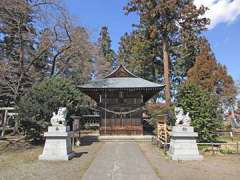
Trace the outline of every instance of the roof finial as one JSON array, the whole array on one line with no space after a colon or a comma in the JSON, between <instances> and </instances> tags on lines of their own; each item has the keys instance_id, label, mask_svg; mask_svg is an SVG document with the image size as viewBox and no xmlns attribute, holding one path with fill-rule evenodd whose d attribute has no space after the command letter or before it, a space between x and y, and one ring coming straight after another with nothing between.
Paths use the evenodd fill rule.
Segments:
<instances>
[{"instance_id":1,"label":"roof finial","mask_svg":"<svg viewBox=\"0 0 240 180\"><path fill-rule=\"evenodd\" d=\"M115 70L105 77L106 78L111 78L115 77L113 78L117 77L115 78L120 77L128 77L137 78L137 76L132 73L128 70L126 68L123 64L120 64Z\"/></svg>"}]
</instances>

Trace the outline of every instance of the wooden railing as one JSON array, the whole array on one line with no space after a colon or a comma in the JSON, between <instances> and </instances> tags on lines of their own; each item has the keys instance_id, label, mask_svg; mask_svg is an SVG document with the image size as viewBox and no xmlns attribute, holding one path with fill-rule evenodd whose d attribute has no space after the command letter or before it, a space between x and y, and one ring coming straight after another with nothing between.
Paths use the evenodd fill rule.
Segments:
<instances>
[{"instance_id":1,"label":"wooden railing","mask_svg":"<svg viewBox=\"0 0 240 180\"><path fill-rule=\"evenodd\" d=\"M215 156L216 152L229 153L233 153L240 154L240 142L223 143L216 143L212 142L210 143L197 143L198 147L200 148L204 146L209 147L208 151L211 151L213 156L214 154ZM170 142L164 142L160 140L160 139L155 136L153 137L152 138L152 145L155 145L160 148L164 150L165 154L169 148ZM234 151L224 152L224 148L224 146L228 147L227 146L232 148L233 150ZM225 150L226 151L229 149L227 148Z\"/></svg>"},{"instance_id":2,"label":"wooden railing","mask_svg":"<svg viewBox=\"0 0 240 180\"><path fill-rule=\"evenodd\" d=\"M167 142L168 143L170 139L170 134L171 130L167 124L167 115L162 115L157 117L160 119L158 119L157 124L157 130L156 128L157 132L156 137L160 142L160 144L164 149L165 147Z\"/></svg>"}]
</instances>

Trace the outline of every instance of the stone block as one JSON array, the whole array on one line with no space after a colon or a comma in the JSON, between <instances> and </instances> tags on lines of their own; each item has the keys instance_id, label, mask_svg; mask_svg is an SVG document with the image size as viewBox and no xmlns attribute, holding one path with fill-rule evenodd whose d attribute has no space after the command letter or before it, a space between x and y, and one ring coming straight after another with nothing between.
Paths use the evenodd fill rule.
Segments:
<instances>
[{"instance_id":1,"label":"stone block","mask_svg":"<svg viewBox=\"0 0 240 180\"><path fill-rule=\"evenodd\" d=\"M199 135L193 131L193 127L188 127L176 126L174 127L173 127L171 135L170 146L168 153L171 159L174 160L200 160L204 158L199 154L198 147L196 141L196 137Z\"/></svg>"},{"instance_id":2,"label":"stone block","mask_svg":"<svg viewBox=\"0 0 240 180\"><path fill-rule=\"evenodd\" d=\"M49 126L48 128L48 132L69 132L70 131L70 127L68 126Z\"/></svg>"},{"instance_id":3,"label":"stone block","mask_svg":"<svg viewBox=\"0 0 240 180\"><path fill-rule=\"evenodd\" d=\"M48 128L48 132L44 133L44 135L46 138L44 147L43 152L39 157L39 160L67 160L71 159L74 155L74 153L72 150L71 137L73 133L69 131L69 127L60 127L56 129L56 127L54 126L52 126Z\"/></svg>"}]
</instances>

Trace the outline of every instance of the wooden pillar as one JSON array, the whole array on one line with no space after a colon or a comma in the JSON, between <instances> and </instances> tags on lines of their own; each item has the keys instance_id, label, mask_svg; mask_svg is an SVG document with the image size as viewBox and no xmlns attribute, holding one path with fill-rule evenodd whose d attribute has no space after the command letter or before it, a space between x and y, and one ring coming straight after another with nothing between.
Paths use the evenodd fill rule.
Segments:
<instances>
[{"instance_id":1,"label":"wooden pillar","mask_svg":"<svg viewBox=\"0 0 240 180\"><path fill-rule=\"evenodd\" d=\"M7 123L8 110L6 108L4 116L2 129L1 136L2 138L5 134L5 131Z\"/></svg>"}]
</instances>

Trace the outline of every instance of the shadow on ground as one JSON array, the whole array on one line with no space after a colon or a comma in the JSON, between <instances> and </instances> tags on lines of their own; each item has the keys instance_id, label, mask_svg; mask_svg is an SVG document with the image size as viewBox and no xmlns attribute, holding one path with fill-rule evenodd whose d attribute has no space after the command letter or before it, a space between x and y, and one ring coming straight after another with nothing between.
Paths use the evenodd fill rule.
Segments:
<instances>
[{"instance_id":1,"label":"shadow on ground","mask_svg":"<svg viewBox=\"0 0 240 180\"><path fill-rule=\"evenodd\" d=\"M75 156L72 158L80 158L82 155L87 154L89 153L87 152L74 152Z\"/></svg>"},{"instance_id":2,"label":"shadow on ground","mask_svg":"<svg viewBox=\"0 0 240 180\"><path fill-rule=\"evenodd\" d=\"M80 138L80 144L81 142L80 146L88 146L94 143L95 142L99 142L98 136L96 135L86 135L88 136L84 136Z\"/></svg>"}]
</instances>

